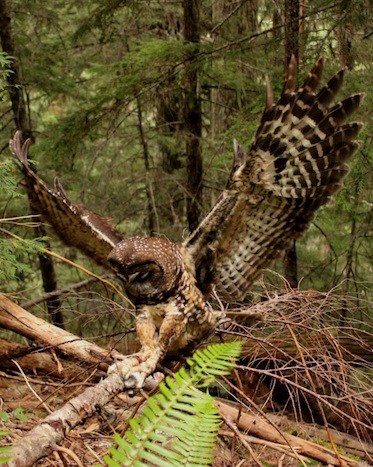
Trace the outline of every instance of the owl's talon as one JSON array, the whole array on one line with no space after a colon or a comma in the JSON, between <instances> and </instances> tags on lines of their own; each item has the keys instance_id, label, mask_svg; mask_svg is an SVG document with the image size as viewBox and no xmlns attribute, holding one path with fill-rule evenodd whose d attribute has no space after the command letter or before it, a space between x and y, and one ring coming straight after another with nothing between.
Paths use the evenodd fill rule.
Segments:
<instances>
[{"instance_id":1,"label":"owl's talon","mask_svg":"<svg viewBox=\"0 0 373 467\"><path fill-rule=\"evenodd\" d=\"M142 388L144 384L146 378L154 371L156 363L138 354L134 354L123 360L118 361L111 365L108 370L108 374L118 373L124 382L124 385L127 389L132 388Z\"/></svg>"},{"instance_id":2,"label":"owl's talon","mask_svg":"<svg viewBox=\"0 0 373 467\"><path fill-rule=\"evenodd\" d=\"M121 360L116 361L116 362L109 366L107 373L110 374L115 373L119 373L123 379L126 379L126 377L131 371L134 368L139 364L138 359L137 357L129 356L128 358Z\"/></svg>"},{"instance_id":3,"label":"owl's talon","mask_svg":"<svg viewBox=\"0 0 373 467\"><path fill-rule=\"evenodd\" d=\"M135 388L139 389L143 387L145 379L146 379L146 373L138 372L134 372L127 377L124 384L126 388L131 389Z\"/></svg>"}]
</instances>

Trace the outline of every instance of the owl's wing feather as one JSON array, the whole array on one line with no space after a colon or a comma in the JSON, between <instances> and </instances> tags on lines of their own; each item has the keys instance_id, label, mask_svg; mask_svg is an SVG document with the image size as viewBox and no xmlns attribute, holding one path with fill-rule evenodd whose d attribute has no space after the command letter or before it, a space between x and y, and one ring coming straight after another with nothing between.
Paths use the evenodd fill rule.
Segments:
<instances>
[{"instance_id":1,"label":"owl's wing feather","mask_svg":"<svg viewBox=\"0 0 373 467\"><path fill-rule=\"evenodd\" d=\"M280 99L274 104L272 87L267 82L267 95L265 109L251 148L248 154L235 142L233 167L227 186L214 207L197 228L184 243L195 263L198 282L203 291L207 292L213 283L218 293L227 301L238 301L246 295L252 283L271 262L287 250L295 239L305 231L317 209L329 201L332 195L339 189L348 170L347 162L358 145L355 139L362 125L358 123L344 123L345 119L358 108L363 94L356 94L330 107L331 103L342 84L345 70L340 71L316 94L316 89L322 73L323 63L321 59L314 65L301 88L296 87L296 61L292 59L289 66L288 73Z\"/></svg>"},{"instance_id":2,"label":"owl's wing feather","mask_svg":"<svg viewBox=\"0 0 373 467\"><path fill-rule=\"evenodd\" d=\"M55 179L55 187L53 191L32 169L28 160L28 150L31 140L27 140L22 146L21 139L21 132L17 131L14 137L10 142L10 149L20 163L33 210L42 216L44 220L50 223L58 235L65 243L76 247L100 264L108 267L107 257L112 248L123 239L123 235L116 231L109 218L102 217L82 206L71 202L58 179Z\"/></svg>"}]
</instances>

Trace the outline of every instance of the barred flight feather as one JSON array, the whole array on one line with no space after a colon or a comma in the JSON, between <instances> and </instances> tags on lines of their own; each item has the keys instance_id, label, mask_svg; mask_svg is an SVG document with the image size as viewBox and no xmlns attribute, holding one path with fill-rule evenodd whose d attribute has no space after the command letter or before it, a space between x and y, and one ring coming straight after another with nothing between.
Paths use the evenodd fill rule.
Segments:
<instances>
[{"instance_id":1,"label":"barred flight feather","mask_svg":"<svg viewBox=\"0 0 373 467\"><path fill-rule=\"evenodd\" d=\"M358 146L356 138L362 124L344 122L360 105L362 94L355 94L333 105L335 97L342 85L346 69L340 70L317 92L323 69L323 59L318 60L312 68L301 87L296 86L297 65L292 57L280 99L275 104L271 84L267 78L265 108L251 148L247 152L235 142L233 166L227 185L214 207L198 227L183 244L182 251L186 252L185 263L191 261L190 271L196 270L197 286L207 295L214 284L224 300L235 302L244 298L255 278L290 246L293 240L304 232L318 208L329 201L332 195L339 189L348 170L348 161ZM55 184L55 190L51 190L30 167L27 160L28 142L21 146L19 132L11 143L11 149L21 163L33 206L51 223L60 237L67 243L76 246L97 261L107 266L107 254L121 242L123 236L115 231L110 221L69 200L58 180Z\"/></svg>"},{"instance_id":2,"label":"barred flight feather","mask_svg":"<svg viewBox=\"0 0 373 467\"><path fill-rule=\"evenodd\" d=\"M10 149L20 163L25 179L32 207L38 213L53 226L56 232L63 241L80 249L97 262L108 267L107 257L112 248L123 239L123 235L115 230L109 218L102 217L82 206L71 202L58 179L55 179L55 189L53 190L40 178L30 166L28 159L29 140L21 145L21 132L17 132L10 144Z\"/></svg>"},{"instance_id":3,"label":"barred flight feather","mask_svg":"<svg viewBox=\"0 0 373 467\"><path fill-rule=\"evenodd\" d=\"M205 339L215 328L222 315L211 308L205 300L213 285L222 298L232 303L244 298L254 280L304 232L317 209L328 201L341 185L344 177L348 172L348 161L358 145L355 139L361 127L360 123L344 123L360 104L362 95L356 94L332 106L333 101L342 84L345 70L340 70L318 93L316 89L322 75L323 61L318 60L299 89L296 85L296 63L294 57L290 62L283 90L278 102L274 104L273 91L268 79L264 112L250 150L245 152L235 141L233 166L227 185L216 204L199 226L181 246L161 237L135 237L123 240L108 220L70 201L57 179L53 192L30 167L27 158L28 141L21 147L19 132L15 135L10 147L20 162L34 208L53 225L58 235L67 243L76 246L100 263L111 266L122 280L127 293L139 311L136 326L141 348L134 367L123 361L119 371L124 379L132 378L140 388L144 377L152 372L168 350L176 351Z\"/></svg>"},{"instance_id":4,"label":"barred flight feather","mask_svg":"<svg viewBox=\"0 0 373 467\"><path fill-rule=\"evenodd\" d=\"M293 58L290 63L283 90L278 102L274 104L272 87L267 80L267 93L265 109L251 148L247 155L239 145L235 144L235 155L233 167L227 187L215 206L196 230L184 243L195 260L200 287L207 293L213 283L218 293L226 300L233 302L243 299L256 277L289 247L293 240L305 231L317 209L329 201L331 197L340 187L349 169L347 162L359 145L355 140L362 125L358 123L343 123L358 108L363 94L356 94L330 107L343 82L346 70L342 69L317 93L316 88L321 78L323 63L322 58L314 65L301 87L296 87L296 64Z\"/></svg>"}]
</instances>

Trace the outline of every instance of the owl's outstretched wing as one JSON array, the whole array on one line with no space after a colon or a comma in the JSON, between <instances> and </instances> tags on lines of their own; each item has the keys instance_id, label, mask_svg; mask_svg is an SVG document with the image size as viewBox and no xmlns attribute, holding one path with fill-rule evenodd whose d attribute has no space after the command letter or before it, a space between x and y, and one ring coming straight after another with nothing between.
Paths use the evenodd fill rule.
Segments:
<instances>
[{"instance_id":1,"label":"owl's outstretched wing","mask_svg":"<svg viewBox=\"0 0 373 467\"><path fill-rule=\"evenodd\" d=\"M325 204L340 187L349 169L346 163L359 144L355 140L362 125L358 123L344 123L345 119L356 110L362 100L362 94L356 94L334 105L330 105L342 84L345 69L339 71L317 94L316 89L322 73L323 63L322 58L314 65L302 86L296 87L296 63L294 57L289 64L287 76L279 102L274 103L271 85L267 81L267 96L265 109L251 149L247 155L235 142L235 153L233 167L227 186L212 210L184 243L195 263L198 283L205 293L213 283L219 293L225 300L233 302L242 299L247 293L252 283L270 263L288 249L294 239L305 231L315 212L321 205Z\"/></svg>"},{"instance_id":2,"label":"owl's outstretched wing","mask_svg":"<svg viewBox=\"0 0 373 467\"><path fill-rule=\"evenodd\" d=\"M28 161L28 148L31 140L27 140L22 146L21 141L21 132L17 131L14 137L10 142L10 149L20 163L24 176L32 207L36 213L41 214L44 219L53 226L56 233L65 243L76 247L100 264L108 266L107 257L112 248L123 239L122 235L113 228L110 219L100 216L80 205L74 204L70 201L58 179L55 180L55 187L53 191L32 169Z\"/></svg>"}]
</instances>

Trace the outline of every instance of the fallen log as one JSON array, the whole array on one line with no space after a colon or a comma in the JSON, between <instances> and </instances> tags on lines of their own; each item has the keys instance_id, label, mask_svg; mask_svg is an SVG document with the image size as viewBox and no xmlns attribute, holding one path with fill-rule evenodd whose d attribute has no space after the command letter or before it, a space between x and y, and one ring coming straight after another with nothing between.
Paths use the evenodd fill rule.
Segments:
<instances>
[{"instance_id":1,"label":"fallen log","mask_svg":"<svg viewBox=\"0 0 373 467\"><path fill-rule=\"evenodd\" d=\"M77 359L90 363L98 365L98 367L104 370L108 369L108 363L112 362L115 357L121 358L119 352L108 351L79 337L48 323L26 311L3 295L0 294L0 327L10 330L30 339L44 344L48 348L60 351Z\"/></svg>"},{"instance_id":2,"label":"fallen log","mask_svg":"<svg viewBox=\"0 0 373 467\"><path fill-rule=\"evenodd\" d=\"M240 430L244 430L247 433L258 437L258 438L290 448L294 452L317 460L327 465L340 466L342 465L354 467L363 465L356 461L340 455L337 457L333 451L319 445L290 434L284 432L278 429L261 416L241 412L240 410L230 405L220 401L215 401L215 405L222 417L228 421L228 425L232 421Z\"/></svg>"},{"instance_id":3,"label":"fallen log","mask_svg":"<svg viewBox=\"0 0 373 467\"><path fill-rule=\"evenodd\" d=\"M40 458L50 453L76 425L103 407L115 395L129 387L117 373L113 373L95 386L87 389L80 395L71 400L58 410L47 417L12 447L12 460L8 465L12 467L33 465ZM108 360L112 359L112 354L105 350L80 338L49 324L27 312L4 296L0 294L0 326L18 333L86 362L98 364L106 370ZM308 455L333 465L340 465L334 453L323 448L316 449L305 441L297 437L289 438L282 436L277 429L263 419L258 417L250 423L261 429L257 432L257 436L269 436L271 442L292 443L301 449L304 455ZM233 418L232 411L227 414L221 413L225 416ZM348 465L357 465L351 461Z\"/></svg>"},{"instance_id":4,"label":"fallen log","mask_svg":"<svg viewBox=\"0 0 373 467\"><path fill-rule=\"evenodd\" d=\"M293 420L285 415L278 415L270 413L266 413L266 419L269 423L278 428L282 432L286 432L301 438L316 438L329 443L329 434L331 435L336 445L344 450L360 457L360 458L369 462L373 461L373 445L363 441L355 436L330 428L328 429L329 433L326 432L325 428L322 428L314 423L307 423ZM253 416L249 412L238 403L233 401L228 401L221 399L217 399L223 404L228 405L243 413Z\"/></svg>"},{"instance_id":5,"label":"fallen log","mask_svg":"<svg viewBox=\"0 0 373 467\"><path fill-rule=\"evenodd\" d=\"M0 369L9 370L20 371L15 362L19 364L23 371L27 373L31 373L42 374L55 379L77 379L81 373L81 368L73 362L59 359L55 358L49 353L40 349L29 346L25 346L9 341L0 338Z\"/></svg>"},{"instance_id":6,"label":"fallen log","mask_svg":"<svg viewBox=\"0 0 373 467\"><path fill-rule=\"evenodd\" d=\"M29 467L34 465L39 459L48 455L54 450L58 443L61 443L68 433L83 420L92 415L106 405L110 399L117 394L125 389L125 383L121 377L117 374L112 374L96 385L88 388L78 396L70 400L62 407L45 418L16 443L12 446L11 451L6 455L12 457L8 463L8 467Z\"/></svg>"}]
</instances>

